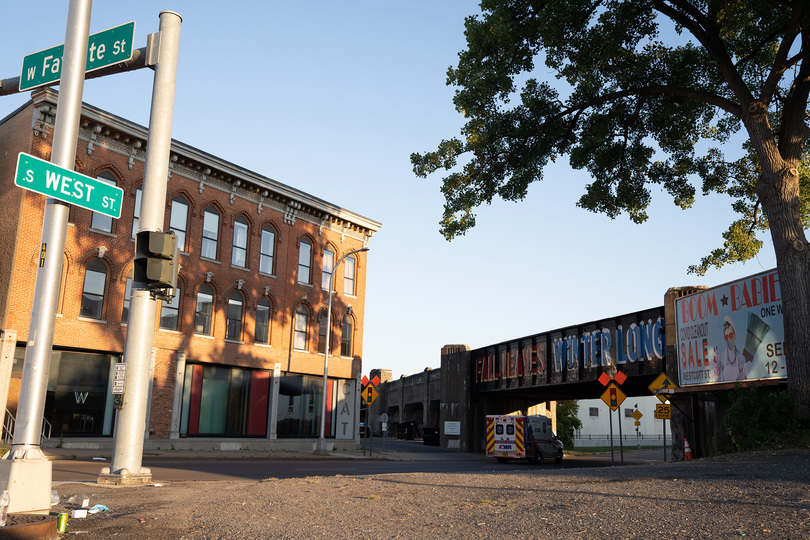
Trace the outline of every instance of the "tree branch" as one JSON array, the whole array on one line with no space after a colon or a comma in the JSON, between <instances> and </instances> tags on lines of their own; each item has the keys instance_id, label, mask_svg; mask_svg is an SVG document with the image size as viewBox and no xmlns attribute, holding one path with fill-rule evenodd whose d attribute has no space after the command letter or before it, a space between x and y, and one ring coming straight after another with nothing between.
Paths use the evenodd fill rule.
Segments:
<instances>
[{"instance_id":1,"label":"tree branch","mask_svg":"<svg viewBox=\"0 0 810 540\"><path fill-rule=\"evenodd\" d=\"M810 62L803 61L795 80L784 101L782 119L778 132L778 148L784 159L789 162L798 163L805 148L808 130L805 120L808 99L810 95ZM805 48L810 37L810 28L802 31L803 48Z\"/></svg>"},{"instance_id":2,"label":"tree branch","mask_svg":"<svg viewBox=\"0 0 810 540\"><path fill-rule=\"evenodd\" d=\"M663 95L694 100L716 106L721 109L738 118L742 118L742 110L739 105L723 97L707 92L686 88L663 85L652 85L646 87L624 90L603 95L576 105L571 106L557 114L556 118L564 117L576 111L580 111L626 97L635 96L646 96Z\"/></svg>"},{"instance_id":3,"label":"tree branch","mask_svg":"<svg viewBox=\"0 0 810 540\"><path fill-rule=\"evenodd\" d=\"M803 59L807 55L805 47L800 48L802 51L789 60L787 58L794 40L801 30L801 22L804 17L804 11L807 9L806 2L797 2L794 5L791 19L785 31L785 35L780 44L779 48L775 57L773 66L766 79L761 91L760 100L765 104L766 108L770 104L772 96L782 76L789 67L795 64L799 59Z\"/></svg>"},{"instance_id":4,"label":"tree branch","mask_svg":"<svg viewBox=\"0 0 810 540\"><path fill-rule=\"evenodd\" d=\"M715 62L718 70L726 81L730 89L738 99L742 105L747 107L754 99L748 87L728 54L724 43L717 34L709 32L709 24L703 14L689 3L681 0L670 0L672 5L668 5L666 0L653 0L653 8L687 29L700 43Z\"/></svg>"}]
</instances>

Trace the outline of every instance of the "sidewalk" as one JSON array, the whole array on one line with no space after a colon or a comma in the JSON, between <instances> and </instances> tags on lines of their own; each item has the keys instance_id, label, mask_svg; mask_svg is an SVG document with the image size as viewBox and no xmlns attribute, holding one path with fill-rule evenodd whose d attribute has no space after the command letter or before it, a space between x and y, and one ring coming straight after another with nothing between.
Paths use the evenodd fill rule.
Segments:
<instances>
[{"instance_id":1,"label":"sidewalk","mask_svg":"<svg viewBox=\"0 0 810 540\"><path fill-rule=\"evenodd\" d=\"M375 438L372 440L366 439L365 451L362 443L354 450L335 450L326 455L316 455L314 451L296 450L230 450L224 451L200 450L144 449L142 454L145 462L151 458L188 460L227 459L362 459L411 461L445 459L452 460L480 457L475 455L446 449L434 446L426 446L420 441L405 441L387 438L383 444L382 439ZM110 462L112 458L112 449L65 448L43 448L42 452L51 460L70 460Z\"/></svg>"}]
</instances>

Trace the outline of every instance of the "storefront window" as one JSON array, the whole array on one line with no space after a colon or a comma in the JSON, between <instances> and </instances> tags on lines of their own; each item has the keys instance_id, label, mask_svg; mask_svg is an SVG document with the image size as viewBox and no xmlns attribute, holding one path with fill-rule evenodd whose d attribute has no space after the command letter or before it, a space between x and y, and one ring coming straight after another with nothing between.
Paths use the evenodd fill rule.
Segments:
<instances>
[{"instance_id":1,"label":"storefront window","mask_svg":"<svg viewBox=\"0 0 810 540\"><path fill-rule=\"evenodd\" d=\"M111 355L61 351L56 350L51 353L51 358L44 413L45 418L51 425L51 437L78 437L111 436L114 417L113 398L111 391L111 374L118 357ZM25 347L16 348L12 378L15 372L20 378L24 363ZM9 409L16 415L17 403L9 399Z\"/></svg>"},{"instance_id":2,"label":"storefront window","mask_svg":"<svg viewBox=\"0 0 810 540\"><path fill-rule=\"evenodd\" d=\"M277 431L278 437L318 437L320 433L321 400L323 393L323 378L319 377L303 375L285 375L281 377L277 415ZM334 381L329 380L327 386L327 422L325 428L325 436L334 436L334 423L335 397L332 391Z\"/></svg>"},{"instance_id":3,"label":"storefront window","mask_svg":"<svg viewBox=\"0 0 810 540\"><path fill-rule=\"evenodd\" d=\"M183 401L181 416L181 434L189 436L229 436L238 437L266 435L267 414L269 403L269 371L253 370L212 365L188 364L185 371Z\"/></svg>"}]
</instances>

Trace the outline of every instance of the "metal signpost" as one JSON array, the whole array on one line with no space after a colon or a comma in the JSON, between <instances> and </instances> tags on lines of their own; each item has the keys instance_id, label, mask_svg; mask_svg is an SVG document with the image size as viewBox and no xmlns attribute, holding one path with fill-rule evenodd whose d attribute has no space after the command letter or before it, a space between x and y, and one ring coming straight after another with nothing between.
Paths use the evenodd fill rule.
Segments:
<instances>
[{"instance_id":1,"label":"metal signpost","mask_svg":"<svg viewBox=\"0 0 810 540\"><path fill-rule=\"evenodd\" d=\"M85 73L130 60L133 55L133 46L135 21L100 32L89 36L88 41ZM57 46L24 56L19 86L19 90L23 91L54 83L61 79L64 48L65 44Z\"/></svg>"},{"instance_id":2,"label":"metal signpost","mask_svg":"<svg viewBox=\"0 0 810 540\"><path fill-rule=\"evenodd\" d=\"M328 454L325 438L326 406L326 402L328 378L328 364L330 349L331 319L331 312L334 275L338 268L345 258L354 254L368 251L369 248L362 248L347 252L339 259L332 269L329 279L329 288L327 312L327 323L325 341L326 345L324 355L321 413L319 434L319 438L316 444L315 454Z\"/></svg>"},{"instance_id":3,"label":"metal signpost","mask_svg":"<svg viewBox=\"0 0 810 540\"><path fill-rule=\"evenodd\" d=\"M663 420L663 440L664 460L666 463L666 420L671 419L671 409L670 405L665 403L669 400L665 392L669 392L678 387L663 371L647 388L662 402L656 405L655 418Z\"/></svg>"},{"instance_id":4,"label":"metal signpost","mask_svg":"<svg viewBox=\"0 0 810 540\"><path fill-rule=\"evenodd\" d=\"M627 377L623 372L617 371L616 375L611 378L607 373L603 372L597 380L607 387L605 391L600 397L612 411L616 411L626 398L626 394L620 390L616 383L621 384L626 381ZM611 463L613 464L614 457L613 450L613 431L612 414L609 413L610 427L611 453ZM623 464L623 449L621 439L621 418L619 418L620 449L621 457L621 461Z\"/></svg>"},{"instance_id":5,"label":"metal signpost","mask_svg":"<svg viewBox=\"0 0 810 540\"><path fill-rule=\"evenodd\" d=\"M143 484L151 481L151 469L142 466L144 437L147 431L146 416L151 379L151 364L156 308L155 290L134 276L130 299L130 311L124 350L127 367L125 386L120 409L116 419L111 466L102 469L97 482L111 484ZM179 42L180 14L164 10L160 15L160 46L153 87L144 178L138 233L162 231L165 217L166 196Z\"/></svg>"},{"instance_id":6,"label":"metal signpost","mask_svg":"<svg viewBox=\"0 0 810 540\"><path fill-rule=\"evenodd\" d=\"M85 72L109 67L104 74L146 67L154 62L130 65L133 58L134 22L88 36L92 0L69 0L65 44L25 56L20 81L9 80L9 91L2 85L2 95L59 82L60 89L50 162L20 153L15 181L18 186L47 196L43 220L40 256L36 278L12 449L0 459L0 489L6 488L11 496L8 511L42 514L50 513L52 473L51 463L40 449L40 431L43 419L70 203L116 218L120 218L123 190L74 172ZM180 16L172 12L161 12L161 33L150 44L161 41L153 91L146 169L144 195L140 222L143 229L150 223L162 228L164 208L179 33ZM113 462L122 455L139 465L126 470L139 471L144 433L144 423L150 371L142 358L127 349L126 357L131 359L129 373L123 363L116 368L113 394L122 399L129 374L134 378L127 388L134 387L131 403L118 417ZM154 297L149 319L149 305L139 304L133 287L127 343L139 321L151 331L154 325ZM120 451L119 432L129 433L139 429L140 440ZM159 188L150 190L158 195L147 201L148 185L164 187L162 197ZM147 338L151 347L152 333L136 335L136 339ZM136 416L124 418L130 411Z\"/></svg>"},{"instance_id":7,"label":"metal signpost","mask_svg":"<svg viewBox=\"0 0 810 540\"><path fill-rule=\"evenodd\" d=\"M42 254L40 262L37 269L32 310L28 327L28 342L26 347L17 418L12 447L0 462L0 488L8 489L10 497L9 512L49 513L51 508L50 495L52 480L52 466L40 449L40 439L47 387L65 244L69 205L49 196L46 201L41 237ZM91 6L91 0L71 0L69 4L64 51L64 55L60 63L62 80L58 101L51 160L54 165L70 171L75 163L84 78L85 59L88 40Z\"/></svg>"},{"instance_id":8,"label":"metal signpost","mask_svg":"<svg viewBox=\"0 0 810 540\"><path fill-rule=\"evenodd\" d=\"M632 414L635 421L636 430L637 436L637 450L641 450L640 449L639 426L641 426L641 419L644 415L638 410L638 406L636 403L635 408Z\"/></svg>"},{"instance_id":9,"label":"metal signpost","mask_svg":"<svg viewBox=\"0 0 810 540\"><path fill-rule=\"evenodd\" d=\"M659 403L661 404L656 404L655 418L663 420L663 439L664 461L666 461L666 421L671 419L671 408L669 404Z\"/></svg>"}]
</instances>

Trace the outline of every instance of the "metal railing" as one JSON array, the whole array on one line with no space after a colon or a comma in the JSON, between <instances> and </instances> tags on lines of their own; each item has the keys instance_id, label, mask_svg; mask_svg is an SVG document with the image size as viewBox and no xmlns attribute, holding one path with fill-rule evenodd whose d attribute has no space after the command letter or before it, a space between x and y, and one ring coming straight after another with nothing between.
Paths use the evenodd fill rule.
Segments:
<instances>
[{"instance_id":1,"label":"metal railing","mask_svg":"<svg viewBox=\"0 0 810 540\"><path fill-rule=\"evenodd\" d=\"M2 440L4 445L8 445L12 443L16 422L15 418L8 409L6 409L3 423ZM44 416L41 431L41 438L40 443L50 439L52 432L52 425Z\"/></svg>"},{"instance_id":2,"label":"metal railing","mask_svg":"<svg viewBox=\"0 0 810 540\"><path fill-rule=\"evenodd\" d=\"M43 417L43 420L41 434L41 443L46 440L50 440L52 429L52 425L47 419Z\"/></svg>"},{"instance_id":3,"label":"metal railing","mask_svg":"<svg viewBox=\"0 0 810 540\"><path fill-rule=\"evenodd\" d=\"M15 419L13 415L6 408L5 415L3 426L3 430L2 437L4 445L9 445L13 438L14 429L15 425Z\"/></svg>"},{"instance_id":4,"label":"metal railing","mask_svg":"<svg viewBox=\"0 0 810 540\"><path fill-rule=\"evenodd\" d=\"M662 440L663 438L663 434L652 435L648 434L636 434L635 432L631 434L622 434L621 438L626 441L631 440L635 441L637 438L641 440L653 441ZM582 435L575 436L575 441L580 440L608 440L611 438L610 434L584 434ZM614 433L613 438L614 440L619 439L618 433ZM667 434L667 441L672 437Z\"/></svg>"}]
</instances>

